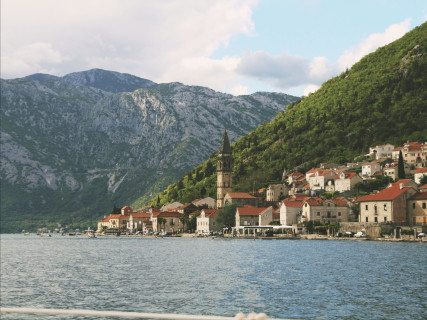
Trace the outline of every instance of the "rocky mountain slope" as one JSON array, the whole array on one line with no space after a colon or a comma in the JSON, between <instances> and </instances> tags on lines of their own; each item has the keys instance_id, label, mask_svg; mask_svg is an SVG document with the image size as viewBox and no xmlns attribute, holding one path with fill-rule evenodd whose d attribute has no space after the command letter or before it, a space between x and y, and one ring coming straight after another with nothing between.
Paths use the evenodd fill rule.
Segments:
<instances>
[{"instance_id":1,"label":"rocky mountain slope","mask_svg":"<svg viewBox=\"0 0 427 320\"><path fill-rule=\"evenodd\" d=\"M237 97L202 87L184 85L179 83L159 84L127 74L96 69L60 77L38 74L19 79L1 80L1 180L1 232L19 231L55 222L82 227L90 220L95 221L110 211L114 204L118 206L131 203L135 198L148 198L204 160L218 148L223 130L227 130L232 141L268 121L298 98L278 93L260 93Z\"/></svg>"}]
</instances>

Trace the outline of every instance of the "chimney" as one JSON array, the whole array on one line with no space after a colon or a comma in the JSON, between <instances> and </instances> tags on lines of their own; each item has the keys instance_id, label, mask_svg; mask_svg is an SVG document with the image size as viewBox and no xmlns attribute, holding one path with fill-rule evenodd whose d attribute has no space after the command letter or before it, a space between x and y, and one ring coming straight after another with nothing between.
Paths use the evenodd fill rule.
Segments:
<instances>
[{"instance_id":1,"label":"chimney","mask_svg":"<svg viewBox=\"0 0 427 320\"><path fill-rule=\"evenodd\" d=\"M403 189L404 188L404 184L402 183L399 184L400 189Z\"/></svg>"}]
</instances>

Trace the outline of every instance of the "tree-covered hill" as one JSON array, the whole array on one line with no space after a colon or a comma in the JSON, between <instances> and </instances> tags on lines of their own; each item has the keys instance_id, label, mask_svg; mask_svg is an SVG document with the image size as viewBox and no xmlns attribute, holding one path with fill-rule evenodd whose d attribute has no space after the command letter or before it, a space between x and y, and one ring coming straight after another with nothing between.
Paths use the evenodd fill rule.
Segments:
<instances>
[{"instance_id":1,"label":"tree-covered hill","mask_svg":"<svg viewBox=\"0 0 427 320\"><path fill-rule=\"evenodd\" d=\"M325 82L318 91L293 104L277 116L274 120L259 127L247 135L239 139L232 145L234 162L233 190L249 191L274 181L280 181L284 168L289 170L298 166L304 170L326 161L342 163L353 161L355 157L367 152L369 147L377 144L390 143L399 145L408 140L427 141L427 22L410 32L400 39L364 57L349 70ZM194 198L210 195L216 198L216 153L211 158L194 169L153 199L152 204L168 202L176 200L186 202Z\"/></svg>"}]
</instances>

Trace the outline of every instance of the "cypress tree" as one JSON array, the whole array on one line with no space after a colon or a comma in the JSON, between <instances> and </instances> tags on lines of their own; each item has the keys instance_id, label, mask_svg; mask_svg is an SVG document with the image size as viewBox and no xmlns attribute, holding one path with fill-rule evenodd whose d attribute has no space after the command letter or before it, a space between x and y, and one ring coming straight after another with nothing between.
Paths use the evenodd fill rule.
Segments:
<instances>
[{"instance_id":1,"label":"cypress tree","mask_svg":"<svg viewBox=\"0 0 427 320\"><path fill-rule=\"evenodd\" d=\"M404 163L403 160L402 152L400 150L399 154L398 165L398 178L401 179L405 179Z\"/></svg>"}]
</instances>

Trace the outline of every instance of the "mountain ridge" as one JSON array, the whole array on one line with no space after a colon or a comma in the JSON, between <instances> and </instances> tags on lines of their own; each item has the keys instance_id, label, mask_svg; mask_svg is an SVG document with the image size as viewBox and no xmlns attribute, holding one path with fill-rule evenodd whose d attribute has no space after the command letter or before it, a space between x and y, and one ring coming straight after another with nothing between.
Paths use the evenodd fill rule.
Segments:
<instances>
[{"instance_id":1,"label":"mountain ridge","mask_svg":"<svg viewBox=\"0 0 427 320\"><path fill-rule=\"evenodd\" d=\"M263 123L269 121L288 104L298 98L283 94L258 93L246 96L234 96L198 86L186 86L179 83L163 84L133 90L136 83L142 83L132 75L128 84L126 74L117 75L113 71L111 81L98 81L88 75L70 78L36 74L25 78L2 80L1 141L2 154L1 163L2 192L1 223L2 232L17 231L34 228L42 223L58 222L64 225L80 226L107 214L114 204L121 205L129 204L141 195L147 199L209 156L215 149L224 128L228 130L232 141ZM121 92L111 92L110 87L117 78ZM89 70L88 74L96 74L100 70ZM103 75L100 79L105 79L105 71L101 71Z\"/></svg>"}]
</instances>

